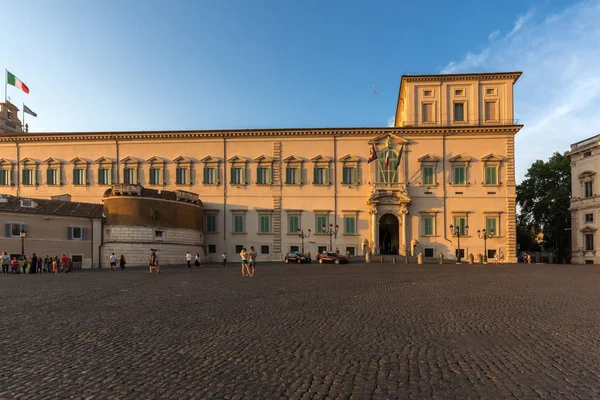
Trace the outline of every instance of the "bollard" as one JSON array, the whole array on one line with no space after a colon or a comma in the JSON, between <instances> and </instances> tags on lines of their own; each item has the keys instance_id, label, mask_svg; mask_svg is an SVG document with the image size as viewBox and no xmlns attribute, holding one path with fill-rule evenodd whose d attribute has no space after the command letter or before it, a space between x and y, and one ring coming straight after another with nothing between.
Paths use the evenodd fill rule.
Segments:
<instances>
[{"instance_id":1,"label":"bollard","mask_svg":"<svg viewBox=\"0 0 600 400\"><path fill-rule=\"evenodd\" d=\"M470 254L469 254L468 258L468 262L469 264L473 264L474 262L474 257L472 253Z\"/></svg>"},{"instance_id":2,"label":"bollard","mask_svg":"<svg viewBox=\"0 0 600 400\"><path fill-rule=\"evenodd\" d=\"M396 257L393 257L393 261L392 261L395 265L396 261Z\"/></svg>"},{"instance_id":3,"label":"bollard","mask_svg":"<svg viewBox=\"0 0 600 400\"><path fill-rule=\"evenodd\" d=\"M417 258L418 264L423 264L423 255L421 251L419 254L418 252Z\"/></svg>"},{"instance_id":4,"label":"bollard","mask_svg":"<svg viewBox=\"0 0 600 400\"><path fill-rule=\"evenodd\" d=\"M438 255L439 260L439 264L442 265L443 263L443 255L440 251L439 257Z\"/></svg>"},{"instance_id":5,"label":"bollard","mask_svg":"<svg viewBox=\"0 0 600 400\"><path fill-rule=\"evenodd\" d=\"M383 263L384 262L383 257L381 257L380 262Z\"/></svg>"},{"instance_id":6,"label":"bollard","mask_svg":"<svg viewBox=\"0 0 600 400\"><path fill-rule=\"evenodd\" d=\"M405 264L409 264L409 258L407 255L405 258Z\"/></svg>"}]
</instances>

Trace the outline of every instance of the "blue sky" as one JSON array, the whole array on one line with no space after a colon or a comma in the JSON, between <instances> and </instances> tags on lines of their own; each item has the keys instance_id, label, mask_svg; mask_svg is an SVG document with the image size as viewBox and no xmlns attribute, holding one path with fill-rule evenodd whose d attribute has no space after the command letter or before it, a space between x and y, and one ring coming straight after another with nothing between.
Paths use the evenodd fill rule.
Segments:
<instances>
[{"instance_id":1,"label":"blue sky","mask_svg":"<svg viewBox=\"0 0 600 400\"><path fill-rule=\"evenodd\" d=\"M343 1L240 0L206 1L86 0L0 1L1 10L17 6L19 18L3 18L3 31L7 32L0 63L27 84L32 92L28 95L9 87L9 96L17 106L24 102L39 115L37 119L27 116L32 131L71 131L383 126L389 125L395 110L400 76L404 74L521 70L525 73L516 85L515 116L526 126L517 137L517 173L519 180L534 159L546 159L555 151L566 151L569 144L600 132L597 103L600 98L600 0L579 2L555 0L462 1L457 2Z\"/></svg>"}]
</instances>

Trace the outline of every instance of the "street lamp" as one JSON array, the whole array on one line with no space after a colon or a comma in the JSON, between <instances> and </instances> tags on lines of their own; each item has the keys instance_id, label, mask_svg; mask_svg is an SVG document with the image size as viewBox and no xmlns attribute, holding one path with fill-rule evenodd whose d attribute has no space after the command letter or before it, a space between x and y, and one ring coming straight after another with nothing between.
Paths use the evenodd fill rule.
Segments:
<instances>
[{"instance_id":1,"label":"street lamp","mask_svg":"<svg viewBox=\"0 0 600 400\"><path fill-rule=\"evenodd\" d=\"M303 229L298 228L297 231L298 235L302 240L302 254L304 254L304 239L310 237L311 233L311 231L309 228L307 234L304 233Z\"/></svg>"},{"instance_id":2,"label":"street lamp","mask_svg":"<svg viewBox=\"0 0 600 400\"><path fill-rule=\"evenodd\" d=\"M26 236L26 232L25 230L21 230L20 233L20 235L22 243L21 255L23 256L25 255L24 242Z\"/></svg>"},{"instance_id":3,"label":"street lamp","mask_svg":"<svg viewBox=\"0 0 600 400\"><path fill-rule=\"evenodd\" d=\"M458 240L458 241L457 264L461 264L461 256L460 239L461 233L460 226L456 226L450 225L450 230L452 235L456 236ZM465 225L464 230L464 234L462 235L467 235L469 227Z\"/></svg>"},{"instance_id":4,"label":"street lamp","mask_svg":"<svg viewBox=\"0 0 600 400\"><path fill-rule=\"evenodd\" d=\"M478 229L477 234L479 238L484 240L484 253L483 260L484 264L487 264L488 259L487 254L487 247L486 243L488 238L490 238L494 236L494 231L493 229L488 233L485 228L484 230L479 230Z\"/></svg>"},{"instance_id":5,"label":"street lamp","mask_svg":"<svg viewBox=\"0 0 600 400\"><path fill-rule=\"evenodd\" d=\"M329 247L330 251L332 251L332 236L335 236L337 239L337 234L339 230L339 226L337 225L334 227L332 223L329 224L329 228L328 230L326 225L323 225L322 228L325 233L329 235L330 246Z\"/></svg>"}]
</instances>

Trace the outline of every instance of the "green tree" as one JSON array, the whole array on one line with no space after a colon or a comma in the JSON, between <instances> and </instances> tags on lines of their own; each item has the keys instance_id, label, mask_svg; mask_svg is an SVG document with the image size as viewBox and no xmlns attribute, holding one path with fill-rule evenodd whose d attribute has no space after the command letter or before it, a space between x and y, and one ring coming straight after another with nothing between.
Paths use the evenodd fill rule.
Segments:
<instances>
[{"instance_id":1,"label":"green tree","mask_svg":"<svg viewBox=\"0 0 600 400\"><path fill-rule=\"evenodd\" d=\"M525 180L517 186L518 224L522 232L543 233L543 240L542 244L545 249L554 250L561 261L567 259L570 231L566 229L570 227L570 211L569 213L571 185L570 161L568 156L555 152L547 162L538 160L528 169ZM527 241L525 234L523 241Z\"/></svg>"}]
</instances>

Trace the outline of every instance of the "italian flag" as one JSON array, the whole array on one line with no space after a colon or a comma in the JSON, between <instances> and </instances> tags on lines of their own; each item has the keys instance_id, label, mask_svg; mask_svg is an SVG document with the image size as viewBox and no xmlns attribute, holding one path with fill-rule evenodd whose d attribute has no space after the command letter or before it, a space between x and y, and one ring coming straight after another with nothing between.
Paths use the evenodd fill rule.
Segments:
<instances>
[{"instance_id":1,"label":"italian flag","mask_svg":"<svg viewBox=\"0 0 600 400\"><path fill-rule=\"evenodd\" d=\"M29 89L27 85L25 84L14 75L11 73L7 71L7 83L12 85L20 89L26 93L29 93Z\"/></svg>"}]
</instances>

